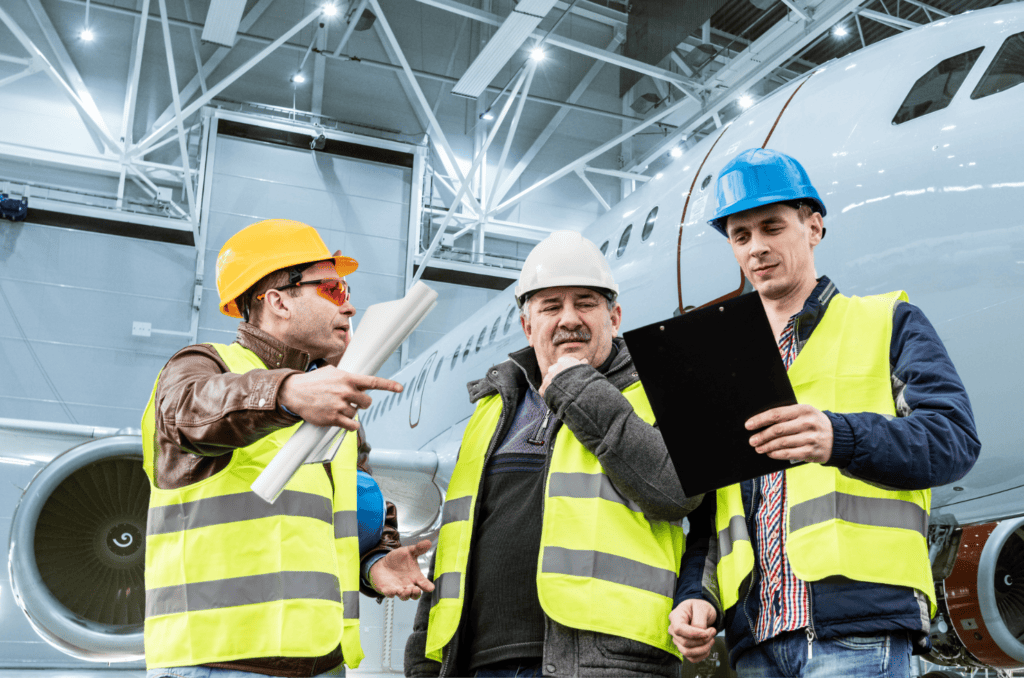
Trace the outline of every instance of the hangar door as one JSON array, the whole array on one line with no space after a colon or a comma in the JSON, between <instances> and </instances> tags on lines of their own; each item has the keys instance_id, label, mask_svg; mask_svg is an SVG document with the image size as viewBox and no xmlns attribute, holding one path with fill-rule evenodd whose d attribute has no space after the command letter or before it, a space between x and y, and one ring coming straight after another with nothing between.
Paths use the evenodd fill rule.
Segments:
<instances>
[{"instance_id":1,"label":"hangar door","mask_svg":"<svg viewBox=\"0 0 1024 678\"><path fill-rule=\"evenodd\" d=\"M319 231L331 251L339 250L359 261L359 269L348 277L357 311L361 311L371 304L403 296L405 289L413 155L329 140L324 150L309 149L310 135L268 135L254 140L254 127L220 120L215 142L208 156L208 211L205 217L207 231L204 291L201 307L199 341L232 342L238 322L219 313L215 277L215 263L218 252L228 238L243 227L266 218L289 218L312 225ZM379 373L390 374L399 369L398 355L393 356Z\"/></svg>"}]
</instances>

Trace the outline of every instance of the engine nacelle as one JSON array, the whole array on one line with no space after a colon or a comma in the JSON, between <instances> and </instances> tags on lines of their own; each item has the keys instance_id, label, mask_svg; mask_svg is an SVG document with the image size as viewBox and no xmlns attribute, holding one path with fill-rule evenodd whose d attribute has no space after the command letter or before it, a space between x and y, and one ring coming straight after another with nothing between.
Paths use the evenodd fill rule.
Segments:
<instances>
[{"instance_id":1,"label":"engine nacelle","mask_svg":"<svg viewBox=\"0 0 1024 678\"><path fill-rule=\"evenodd\" d=\"M142 444L139 435L118 435L85 443L58 456L31 480L13 516L9 554L9 567L15 599L41 637L65 653L85 660L108 662L138 660L144 657L143 628L145 605L144 562L149 483L142 468Z\"/></svg>"},{"instance_id":2,"label":"engine nacelle","mask_svg":"<svg viewBox=\"0 0 1024 678\"><path fill-rule=\"evenodd\" d=\"M951 572L936 588L942 599L939 618L933 621L931 660L947 665L984 666L1007 669L1024 667L1024 516L997 522L963 527L955 561Z\"/></svg>"}]
</instances>

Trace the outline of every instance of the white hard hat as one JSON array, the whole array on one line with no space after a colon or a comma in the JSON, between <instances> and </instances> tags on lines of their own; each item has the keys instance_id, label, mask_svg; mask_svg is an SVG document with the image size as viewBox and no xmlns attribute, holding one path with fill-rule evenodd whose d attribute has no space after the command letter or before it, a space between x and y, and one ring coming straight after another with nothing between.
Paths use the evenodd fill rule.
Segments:
<instances>
[{"instance_id":1,"label":"white hard hat","mask_svg":"<svg viewBox=\"0 0 1024 678\"><path fill-rule=\"evenodd\" d=\"M620 290L615 282L608 262L595 244L576 231L556 231L535 246L525 260L514 294L521 309L528 295L542 289L554 287L578 287L595 288L606 292L613 301Z\"/></svg>"}]
</instances>

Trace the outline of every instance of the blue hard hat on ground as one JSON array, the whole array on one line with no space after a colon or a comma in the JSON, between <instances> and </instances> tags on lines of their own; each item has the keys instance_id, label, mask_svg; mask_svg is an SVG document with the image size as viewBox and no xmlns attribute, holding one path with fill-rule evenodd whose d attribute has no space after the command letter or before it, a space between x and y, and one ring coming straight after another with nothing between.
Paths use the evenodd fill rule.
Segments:
<instances>
[{"instance_id":1,"label":"blue hard hat on ground","mask_svg":"<svg viewBox=\"0 0 1024 678\"><path fill-rule=\"evenodd\" d=\"M824 217L826 213L825 207L805 170L797 160L783 153L771 149L753 148L741 153L723 167L716 183L717 210L709 224L726 236L726 221L728 216L753 208L774 203L803 200Z\"/></svg>"}]
</instances>

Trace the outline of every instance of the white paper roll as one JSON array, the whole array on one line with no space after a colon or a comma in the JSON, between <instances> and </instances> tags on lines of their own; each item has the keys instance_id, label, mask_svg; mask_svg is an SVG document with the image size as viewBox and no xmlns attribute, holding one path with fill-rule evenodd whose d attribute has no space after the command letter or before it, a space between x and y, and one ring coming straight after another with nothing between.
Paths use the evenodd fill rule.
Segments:
<instances>
[{"instance_id":1,"label":"white paper roll","mask_svg":"<svg viewBox=\"0 0 1024 678\"><path fill-rule=\"evenodd\" d=\"M406 340L435 305L438 294L419 280L402 299L373 305L366 309L349 346L337 367L341 370L360 375L375 375L395 350ZM322 463L333 459L341 443L333 439L341 429L334 427L319 427L303 422L296 432L283 446L250 487L255 493L269 503L273 503L298 469L305 463Z\"/></svg>"}]
</instances>

